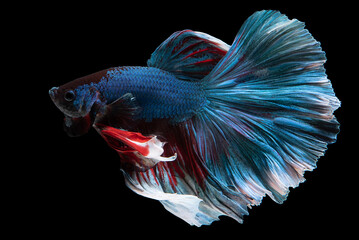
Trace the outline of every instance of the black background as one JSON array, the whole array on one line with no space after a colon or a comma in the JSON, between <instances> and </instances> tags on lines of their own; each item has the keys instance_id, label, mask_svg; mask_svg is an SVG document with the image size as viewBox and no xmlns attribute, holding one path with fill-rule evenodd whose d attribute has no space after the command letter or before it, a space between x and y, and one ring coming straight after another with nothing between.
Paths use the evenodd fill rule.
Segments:
<instances>
[{"instance_id":1,"label":"black background","mask_svg":"<svg viewBox=\"0 0 359 240\"><path fill-rule=\"evenodd\" d=\"M212 236L240 238L249 237L295 237L320 236L326 234L349 234L355 205L355 189L349 179L351 166L356 157L349 154L349 134L353 131L349 125L350 113L353 108L349 106L350 77L348 77L348 55L353 36L348 25L351 21L349 12L354 6L347 5L335 6L333 2L318 6L307 3L273 4L204 1L200 3L175 1L164 3L116 3L100 4L96 2L79 5L61 3L38 6L32 17L35 21L28 25L35 40L34 53L41 50L40 60L34 60L38 66L32 76L40 87L42 96L40 114L34 117L37 121L36 130L41 140L28 143L37 145L34 160L27 164L30 173L23 183L23 194L22 211L17 216L28 227L26 231L42 236L53 237L57 236L100 237L111 235L115 238L131 237L137 239L144 237L166 238L195 236L203 238ZM87 135L77 138L69 138L62 129L63 115L53 104L47 94L48 89L97 71L116 66L145 66L147 60L158 45L174 32L179 30L190 29L207 33L231 44L242 23L254 12L263 9L279 10L290 18L295 18L306 23L306 27L321 44L329 59L325 66L337 96L342 102L342 106L335 114L341 124L341 131L335 144L330 145L324 157L320 158L317 169L304 175L307 180L296 189L292 189L287 200L279 206L266 196L260 206L253 207L245 218L244 225L222 215L221 220L200 228L189 225L165 210L159 202L139 196L125 186L116 152L109 148L99 135L92 129Z\"/></svg>"}]
</instances>

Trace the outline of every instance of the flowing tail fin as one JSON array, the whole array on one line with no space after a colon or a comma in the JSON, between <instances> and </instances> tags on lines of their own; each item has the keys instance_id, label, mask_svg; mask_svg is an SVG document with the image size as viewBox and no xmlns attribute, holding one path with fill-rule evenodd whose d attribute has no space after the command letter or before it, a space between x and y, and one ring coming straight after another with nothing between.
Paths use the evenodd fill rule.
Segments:
<instances>
[{"instance_id":1,"label":"flowing tail fin","mask_svg":"<svg viewBox=\"0 0 359 240\"><path fill-rule=\"evenodd\" d=\"M209 103L191 119L166 127L162 124L151 123L147 128L156 133L154 126L158 126L162 133L166 134L166 157L176 154L177 158L173 161L160 161L149 169L144 167L142 171L125 171L126 183L131 189L141 195L159 200L167 210L191 224L198 226L217 220L219 215L226 215L242 223L243 215L248 214L247 207L259 204L264 196L268 195L279 204L285 200L290 187L295 187L304 180L304 171L314 169L318 158L324 154L327 144L335 142L340 127L333 114L340 104L325 73L324 65L326 58L319 44L304 27L304 23L290 19L276 11L261 11L255 13L246 20L227 53L227 45L207 35L190 31L183 31L174 34L159 47L149 61L150 66L174 69L187 81L202 81ZM184 71L177 69L178 65L176 59L184 59L189 67ZM163 55L167 57L174 52L179 57L166 62ZM188 78L189 73L201 73L195 78ZM212 62L217 63L212 70ZM180 56L186 52L185 58Z\"/></svg>"},{"instance_id":2,"label":"flowing tail fin","mask_svg":"<svg viewBox=\"0 0 359 240\"><path fill-rule=\"evenodd\" d=\"M339 130L339 124L332 113L341 105L333 91L332 86L325 73L324 64L327 59L319 44L305 28L303 23L295 19L290 20L284 15L276 11L259 11L248 18L241 28L228 52L205 78L207 95L210 103L202 113L192 120L198 142L206 142L201 144L199 150L206 160L207 167L217 180L243 194L254 204L259 204L265 193L278 203L285 201L289 187L295 187L304 180L303 175L305 170L314 170L317 159L324 154L328 143L334 143Z\"/></svg>"}]
</instances>

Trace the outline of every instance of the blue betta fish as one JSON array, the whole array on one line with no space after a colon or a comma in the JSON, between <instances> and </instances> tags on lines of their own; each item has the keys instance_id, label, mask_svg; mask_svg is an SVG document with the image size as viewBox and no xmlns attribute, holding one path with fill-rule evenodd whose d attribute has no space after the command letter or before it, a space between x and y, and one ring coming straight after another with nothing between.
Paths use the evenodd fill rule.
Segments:
<instances>
[{"instance_id":1,"label":"blue betta fish","mask_svg":"<svg viewBox=\"0 0 359 240\"><path fill-rule=\"evenodd\" d=\"M324 65L326 57L319 44L304 27L304 23L295 19L291 20L277 11L259 11L250 16L244 23L231 46L207 34L189 30L175 32L154 51L147 63L147 67L114 67L80 78L49 91L52 101L65 114L64 129L71 137L85 134L92 125L104 139L121 156L121 165L128 187L140 195L160 201L167 210L194 226L209 225L221 215L226 215L241 223L251 206L260 204L266 194L277 203L281 203L286 199L290 187L296 187L304 180L303 173L314 169L318 158L323 155L329 143L334 143L339 130L339 124L333 114L340 104L326 75Z\"/></svg>"}]
</instances>

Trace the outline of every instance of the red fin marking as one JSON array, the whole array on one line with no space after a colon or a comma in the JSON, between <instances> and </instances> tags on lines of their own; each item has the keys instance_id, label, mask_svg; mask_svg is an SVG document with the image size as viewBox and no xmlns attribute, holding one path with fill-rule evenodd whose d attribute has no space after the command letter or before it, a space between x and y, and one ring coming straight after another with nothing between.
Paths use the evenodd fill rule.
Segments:
<instances>
[{"instance_id":1,"label":"red fin marking","mask_svg":"<svg viewBox=\"0 0 359 240\"><path fill-rule=\"evenodd\" d=\"M172 167L173 165L174 170L179 176L180 178L184 178L185 175L181 168L177 162L173 162ZM180 151L177 151L177 156L179 160L180 158L182 162L184 161L183 158L183 156Z\"/></svg>"},{"instance_id":2,"label":"red fin marking","mask_svg":"<svg viewBox=\"0 0 359 240\"><path fill-rule=\"evenodd\" d=\"M144 174L149 181L150 181L149 171L145 171Z\"/></svg>"},{"instance_id":3,"label":"red fin marking","mask_svg":"<svg viewBox=\"0 0 359 240\"><path fill-rule=\"evenodd\" d=\"M139 175L137 172L136 174L134 174L136 178L137 182L141 182L141 178L140 180Z\"/></svg>"},{"instance_id":4,"label":"red fin marking","mask_svg":"<svg viewBox=\"0 0 359 240\"><path fill-rule=\"evenodd\" d=\"M163 165L162 167L163 163L164 162L159 162L156 166L159 178L159 179L162 183L164 180Z\"/></svg>"},{"instance_id":5,"label":"red fin marking","mask_svg":"<svg viewBox=\"0 0 359 240\"><path fill-rule=\"evenodd\" d=\"M196 42L186 47L176 54L184 55L183 54L190 51L198 45L204 43L200 41L199 41L197 42ZM187 38L189 39L184 40L182 45L186 42L192 39Z\"/></svg>"},{"instance_id":6,"label":"red fin marking","mask_svg":"<svg viewBox=\"0 0 359 240\"><path fill-rule=\"evenodd\" d=\"M148 141L152 137L146 137L141 134L142 133L135 132L131 132L115 128L107 126L102 131L107 133L111 133L112 135L117 136L120 138L121 138L125 137L137 142L143 143Z\"/></svg>"},{"instance_id":7,"label":"red fin marking","mask_svg":"<svg viewBox=\"0 0 359 240\"><path fill-rule=\"evenodd\" d=\"M164 163L162 166L166 172L167 174L169 183L170 183L171 187L174 191L178 191L176 189L177 183L176 176L175 178L175 173L173 167L175 165L177 165L177 163L167 162L169 163Z\"/></svg>"},{"instance_id":8,"label":"red fin marking","mask_svg":"<svg viewBox=\"0 0 359 240\"><path fill-rule=\"evenodd\" d=\"M175 190L175 186L177 185L177 180L175 176L174 169L172 167L168 167L170 176L171 176L170 179L172 183L171 185L174 190ZM177 163L173 164L176 165L177 165Z\"/></svg>"},{"instance_id":9,"label":"red fin marking","mask_svg":"<svg viewBox=\"0 0 359 240\"><path fill-rule=\"evenodd\" d=\"M195 55L199 53L204 52L210 49L209 47L206 48L197 50L191 53L182 59L186 59Z\"/></svg>"},{"instance_id":10,"label":"red fin marking","mask_svg":"<svg viewBox=\"0 0 359 240\"><path fill-rule=\"evenodd\" d=\"M159 182L158 182L156 174L154 168L156 167L150 169L150 170L152 174L154 179L156 180L154 181L158 184L156 185L159 185Z\"/></svg>"},{"instance_id":11,"label":"red fin marking","mask_svg":"<svg viewBox=\"0 0 359 240\"><path fill-rule=\"evenodd\" d=\"M188 38L184 38L184 40L182 40L181 44L177 44L174 48L173 47L172 54L178 51L178 49L180 49L186 42L190 40L190 38L186 37ZM184 30L180 32L179 31L179 35L178 33L177 36L171 39L171 45L175 39L179 38L179 36L183 34L188 32L192 32L192 30Z\"/></svg>"},{"instance_id":12,"label":"red fin marking","mask_svg":"<svg viewBox=\"0 0 359 240\"><path fill-rule=\"evenodd\" d=\"M144 156L147 156L149 153L149 149L147 145L143 146L136 144L136 142L140 143L144 143L150 140L152 138L143 136L141 133L134 132L130 132L111 127L106 127L101 130L101 132L108 140L108 137L121 141L132 148L137 151ZM110 146L116 150L117 151L124 151L117 147L114 141L110 141Z\"/></svg>"},{"instance_id":13,"label":"red fin marking","mask_svg":"<svg viewBox=\"0 0 359 240\"><path fill-rule=\"evenodd\" d=\"M146 182L150 182L148 178L145 176L144 172L140 171L142 172L138 172L141 176Z\"/></svg>"},{"instance_id":14,"label":"red fin marking","mask_svg":"<svg viewBox=\"0 0 359 240\"><path fill-rule=\"evenodd\" d=\"M197 65L206 63L211 62L216 62L219 60L215 59L207 59L205 60L204 60L197 62L189 64L191 65Z\"/></svg>"},{"instance_id":15,"label":"red fin marking","mask_svg":"<svg viewBox=\"0 0 359 240\"><path fill-rule=\"evenodd\" d=\"M222 58L226 53L226 51L213 47L208 47L206 48L197 50L191 53L185 57L184 56L183 60L194 56L194 55L198 54L202 52L206 52L208 53L220 55ZM219 58L213 58L217 60L215 61L219 61L221 59Z\"/></svg>"}]
</instances>

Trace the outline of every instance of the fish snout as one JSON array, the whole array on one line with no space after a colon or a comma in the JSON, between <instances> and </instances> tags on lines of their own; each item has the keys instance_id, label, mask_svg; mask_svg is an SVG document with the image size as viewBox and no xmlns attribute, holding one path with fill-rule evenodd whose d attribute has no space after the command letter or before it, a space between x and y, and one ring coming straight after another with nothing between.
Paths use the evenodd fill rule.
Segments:
<instances>
[{"instance_id":1,"label":"fish snout","mask_svg":"<svg viewBox=\"0 0 359 240\"><path fill-rule=\"evenodd\" d=\"M50 98L54 101L58 91L58 87L54 87L50 89L49 92Z\"/></svg>"}]
</instances>

